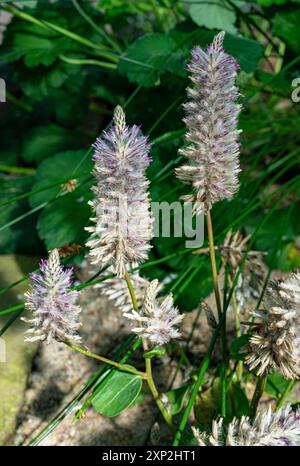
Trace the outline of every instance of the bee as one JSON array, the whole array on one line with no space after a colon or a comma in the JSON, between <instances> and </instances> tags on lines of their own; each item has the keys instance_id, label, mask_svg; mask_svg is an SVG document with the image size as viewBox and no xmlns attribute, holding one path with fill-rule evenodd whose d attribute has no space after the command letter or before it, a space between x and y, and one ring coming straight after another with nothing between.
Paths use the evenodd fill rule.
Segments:
<instances>
[{"instance_id":1,"label":"bee","mask_svg":"<svg viewBox=\"0 0 300 466\"><path fill-rule=\"evenodd\" d=\"M65 244L60 248L59 249L59 254L61 258L63 258L74 255L80 253L83 249L83 247L79 245L75 244L70 245L66 244Z\"/></svg>"}]
</instances>

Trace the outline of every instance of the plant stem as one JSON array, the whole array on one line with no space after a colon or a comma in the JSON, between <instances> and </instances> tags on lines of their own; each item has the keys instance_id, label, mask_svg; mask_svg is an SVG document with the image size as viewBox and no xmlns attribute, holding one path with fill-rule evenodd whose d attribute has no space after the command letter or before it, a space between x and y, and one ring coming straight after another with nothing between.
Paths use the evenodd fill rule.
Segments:
<instances>
[{"instance_id":1,"label":"plant stem","mask_svg":"<svg viewBox=\"0 0 300 466\"><path fill-rule=\"evenodd\" d=\"M154 382L152 375L152 372L151 359L145 359L146 363L147 381L149 388L161 413L165 420L173 435L175 435L175 432L172 420L172 416L166 409L159 396L159 394Z\"/></svg>"},{"instance_id":2,"label":"plant stem","mask_svg":"<svg viewBox=\"0 0 300 466\"><path fill-rule=\"evenodd\" d=\"M211 262L213 282L216 304L218 312L219 317L221 316L222 312L221 302L218 281L218 274L217 270L216 261L214 241L212 222L210 212L211 211L207 209L206 214L207 223L207 227L209 243L209 249Z\"/></svg>"},{"instance_id":3,"label":"plant stem","mask_svg":"<svg viewBox=\"0 0 300 466\"><path fill-rule=\"evenodd\" d=\"M145 379L147 377L147 373L141 372L120 363L109 359L99 355L93 353L75 345L73 343L66 341L62 342L64 343L71 348L86 356L96 359L104 363L114 366L123 371L129 372L140 376Z\"/></svg>"},{"instance_id":4,"label":"plant stem","mask_svg":"<svg viewBox=\"0 0 300 466\"><path fill-rule=\"evenodd\" d=\"M276 406L276 410L278 410L283 406L286 401L288 396L294 387L295 385L295 380L290 380L288 384L283 393L278 401Z\"/></svg>"},{"instance_id":5,"label":"plant stem","mask_svg":"<svg viewBox=\"0 0 300 466\"><path fill-rule=\"evenodd\" d=\"M235 324L236 330L236 334L237 338L241 337L241 326L237 302L236 295L235 291L233 291L232 296L232 301L234 313ZM240 383L242 379L243 371L243 361L238 361L237 368L237 382ZM233 286L233 282L229 274L228 278L229 284L232 289ZM224 266L226 265L224 260Z\"/></svg>"},{"instance_id":6,"label":"plant stem","mask_svg":"<svg viewBox=\"0 0 300 466\"><path fill-rule=\"evenodd\" d=\"M263 394L266 383L267 377L266 375L258 377L258 378L255 390L253 397L251 401L249 412L250 419L254 419L255 417L258 405L260 399Z\"/></svg>"},{"instance_id":7,"label":"plant stem","mask_svg":"<svg viewBox=\"0 0 300 466\"><path fill-rule=\"evenodd\" d=\"M62 61L67 63L69 64L82 66L80 65L92 65L102 67L102 68L115 69L117 68L117 65L113 63L105 62L97 60L91 59L79 59L66 56L61 54L59 57Z\"/></svg>"},{"instance_id":8,"label":"plant stem","mask_svg":"<svg viewBox=\"0 0 300 466\"><path fill-rule=\"evenodd\" d=\"M174 436L175 432L172 420L172 416L166 409L160 398L159 394L154 382L152 375L152 370L151 359L145 359L146 368L146 372L147 376L146 379L150 390L161 413ZM130 295L134 310L138 313L139 307L135 295L133 286L128 272L126 270L125 275L125 279ZM142 340L143 344L144 352L146 352L149 350L147 341L144 339Z\"/></svg>"},{"instance_id":9,"label":"plant stem","mask_svg":"<svg viewBox=\"0 0 300 466\"><path fill-rule=\"evenodd\" d=\"M219 318L220 319L222 312L221 302L218 279L218 275L216 261L215 251L213 230L211 216L210 211L207 207L206 212L207 226L209 245L209 249L211 261L212 274L215 297ZM226 318L223 323L222 332L222 356L223 360L221 372L221 411L222 417L226 417L226 368L227 364L226 351Z\"/></svg>"}]
</instances>

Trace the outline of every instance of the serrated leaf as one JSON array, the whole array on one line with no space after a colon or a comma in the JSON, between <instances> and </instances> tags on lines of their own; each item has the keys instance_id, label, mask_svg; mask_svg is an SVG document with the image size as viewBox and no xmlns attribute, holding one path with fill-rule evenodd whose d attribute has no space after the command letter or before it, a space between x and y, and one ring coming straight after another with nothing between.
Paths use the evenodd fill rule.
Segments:
<instances>
[{"instance_id":1,"label":"serrated leaf","mask_svg":"<svg viewBox=\"0 0 300 466\"><path fill-rule=\"evenodd\" d=\"M204 26L209 29L217 29L232 33L236 32L235 22L236 20L236 15L234 9L227 4L219 0L209 0L203 4L199 3L191 4L189 9L189 13L192 19L196 24L200 26Z\"/></svg>"},{"instance_id":2,"label":"serrated leaf","mask_svg":"<svg viewBox=\"0 0 300 466\"><path fill-rule=\"evenodd\" d=\"M121 57L118 65L118 69L121 74L126 76L129 80L145 87L150 87L159 83L159 71L165 58L169 56L175 44L167 34L154 33L152 34L147 34L141 37L128 47L126 51Z\"/></svg>"},{"instance_id":3,"label":"serrated leaf","mask_svg":"<svg viewBox=\"0 0 300 466\"><path fill-rule=\"evenodd\" d=\"M33 67L38 65L49 66L57 59L57 57L67 49L70 43L69 39L62 37L55 32L47 29L43 29L39 26L34 24L21 23L11 29L15 32L13 32L12 39L10 46L10 50L24 57L24 62L26 66Z\"/></svg>"},{"instance_id":4,"label":"serrated leaf","mask_svg":"<svg viewBox=\"0 0 300 466\"><path fill-rule=\"evenodd\" d=\"M79 150L77 151L69 151L61 152L41 162L37 170L36 177L36 181L32 187L32 191L37 191L42 189L45 187L56 184L58 185L51 188L33 195L30 198L30 204L32 208L36 207L46 201L54 199L61 190L62 189L61 184L69 180L76 179L79 183L83 180L85 176L91 173L93 164L92 163L91 156L86 156L86 150ZM75 190L77 189L75 185Z\"/></svg>"},{"instance_id":5,"label":"serrated leaf","mask_svg":"<svg viewBox=\"0 0 300 466\"><path fill-rule=\"evenodd\" d=\"M190 385L186 385L177 389L171 390L166 393L167 396L171 406L171 414L174 415L178 414L182 409L183 407L184 401L188 392L190 388Z\"/></svg>"},{"instance_id":6,"label":"serrated leaf","mask_svg":"<svg viewBox=\"0 0 300 466\"><path fill-rule=\"evenodd\" d=\"M39 100L49 95L54 90L61 87L65 82L71 76L79 71L81 67L77 67L60 62L46 68L41 66L35 68L34 73L30 69L24 68L19 78L21 87L24 93L29 97L35 100Z\"/></svg>"},{"instance_id":7,"label":"serrated leaf","mask_svg":"<svg viewBox=\"0 0 300 466\"><path fill-rule=\"evenodd\" d=\"M113 373L109 380L104 380L100 387L95 391L91 401L95 410L104 416L111 417L116 416L133 404L137 398L142 388L142 380L140 376L124 372L117 370L113 370Z\"/></svg>"},{"instance_id":8,"label":"serrated leaf","mask_svg":"<svg viewBox=\"0 0 300 466\"><path fill-rule=\"evenodd\" d=\"M23 159L27 162L39 162L42 160L67 148L77 148L80 142L74 137L72 133L57 125L51 124L46 126L40 126L35 128L29 133L27 138L24 140L22 154Z\"/></svg>"}]
</instances>

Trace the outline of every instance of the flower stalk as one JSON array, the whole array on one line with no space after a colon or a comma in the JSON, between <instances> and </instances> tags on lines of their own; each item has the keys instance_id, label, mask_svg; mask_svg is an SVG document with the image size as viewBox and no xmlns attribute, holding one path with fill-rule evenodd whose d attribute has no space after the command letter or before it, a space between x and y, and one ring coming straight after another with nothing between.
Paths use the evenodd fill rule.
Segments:
<instances>
[{"instance_id":1,"label":"flower stalk","mask_svg":"<svg viewBox=\"0 0 300 466\"><path fill-rule=\"evenodd\" d=\"M96 359L104 363L109 365L114 366L123 371L131 373L139 376L145 379L147 378L147 374L144 372L139 371L117 362L91 352L75 345L70 342L66 341L62 342L74 350L86 356L91 358Z\"/></svg>"},{"instance_id":2,"label":"flower stalk","mask_svg":"<svg viewBox=\"0 0 300 466\"><path fill-rule=\"evenodd\" d=\"M211 263L212 274L215 297L219 320L222 314L222 310L220 294L219 288L218 275L215 252L214 239L212 221L210 211L208 208L206 212L207 227L209 244L209 248ZM222 328L222 355L223 359L221 373L221 409L222 417L226 417L226 369L227 365L226 350L226 320L225 318Z\"/></svg>"},{"instance_id":3,"label":"flower stalk","mask_svg":"<svg viewBox=\"0 0 300 466\"><path fill-rule=\"evenodd\" d=\"M175 432L172 420L172 416L167 410L161 400L152 375L152 368L151 359L145 358L146 374L146 379L148 386L159 409L161 413L173 435ZM132 283L128 272L126 270L124 279L125 278L131 298L134 311L138 312L139 310ZM147 340L143 337L142 341L144 352L148 352L149 348Z\"/></svg>"},{"instance_id":4,"label":"flower stalk","mask_svg":"<svg viewBox=\"0 0 300 466\"><path fill-rule=\"evenodd\" d=\"M262 376L258 377L256 387L250 405L249 411L249 415L250 419L254 419L256 415L258 404L263 394L265 387L267 379L267 376L263 375L265 376Z\"/></svg>"}]
</instances>

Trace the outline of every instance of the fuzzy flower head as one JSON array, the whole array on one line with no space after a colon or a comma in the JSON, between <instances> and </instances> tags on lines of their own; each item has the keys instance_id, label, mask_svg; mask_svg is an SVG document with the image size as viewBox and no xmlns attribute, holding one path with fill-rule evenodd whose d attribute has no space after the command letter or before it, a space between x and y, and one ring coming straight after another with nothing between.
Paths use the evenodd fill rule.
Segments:
<instances>
[{"instance_id":1,"label":"fuzzy flower head","mask_svg":"<svg viewBox=\"0 0 300 466\"><path fill-rule=\"evenodd\" d=\"M81 307L76 304L79 292L70 290L72 284L71 281L73 270L69 269L65 270L60 264L59 254L57 248L50 252L49 259L40 261L40 272L30 274L31 284L31 291L25 294L26 301L25 306L33 313L32 318L23 318L24 321L30 324L30 328L26 333L25 341L31 342L38 341L46 341L48 344L54 340L80 342L81 338L77 334L77 330L81 325L78 321L78 316L81 311Z\"/></svg>"},{"instance_id":2,"label":"fuzzy flower head","mask_svg":"<svg viewBox=\"0 0 300 466\"><path fill-rule=\"evenodd\" d=\"M270 407L267 411L258 414L252 423L249 418L244 416L240 419L234 418L225 431L223 427L223 419L214 420L212 426L212 431L209 433L200 431L193 428L194 435L199 446L300 446L300 411L293 412L289 404L273 414Z\"/></svg>"},{"instance_id":3,"label":"fuzzy flower head","mask_svg":"<svg viewBox=\"0 0 300 466\"><path fill-rule=\"evenodd\" d=\"M179 314L178 309L174 307L172 294L169 294L166 298L162 299L157 298L157 294L159 289L159 284L158 280L153 280L148 286L145 295L143 307L140 313L133 310L129 313L125 313L124 315L135 322L137 326L131 330L140 336L140 337L148 339L153 346L161 346L167 344L170 340L181 337L177 327L182 320L184 316Z\"/></svg>"},{"instance_id":4,"label":"fuzzy flower head","mask_svg":"<svg viewBox=\"0 0 300 466\"><path fill-rule=\"evenodd\" d=\"M258 375L269 373L273 369L278 369L286 379L297 379L300 375L299 342L300 306L300 273L292 274L286 281L272 283L267 290L264 302L264 309L256 313L260 320L254 329L250 338L248 348L249 353L246 360L251 370L255 369Z\"/></svg>"},{"instance_id":5,"label":"fuzzy flower head","mask_svg":"<svg viewBox=\"0 0 300 466\"><path fill-rule=\"evenodd\" d=\"M139 127L135 125L131 127L126 126L125 115L121 107L117 106L114 113L114 124L102 139L98 139L94 145L94 175L98 184L93 188L95 198L90 204L96 215L91 220L96 224L85 229L92 234L87 244L90 249L91 263L103 266L112 264L118 276L124 276L125 272L133 262L144 262L147 258L151 240L153 236L152 220L148 190L149 183L145 176L146 169L151 161L149 154L150 146L147 142L147 138L142 135Z\"/></svg>"},{"instance_id":6,"label":"fuzzy flower head","mask_svg":"<svg viewBox=\"0 0 300 466\"><path fill-rule=\"evenodd\" d=\"M231 199L239 188L238 175L240 169L239 165L238 118L241 106L236 103L239 94L235 85L235 81L239 67L235 59L224 51L223 46L224 32L220 32L213 40L212 44L207 47L205 51L198 45L192 51L192 58L189 64L188 69L193 86L187 89L189 100L184 106L187 114L184 120L188 130L186 134L187 146L179 152L188 159L188 164L176 169L177 177L184 182L191 184L194 190L194 194L184 198L188 201L196 202L197 206L204 204L206 210L210 210L214 203L224 199Z\"/></svg>"}]
</instances>

